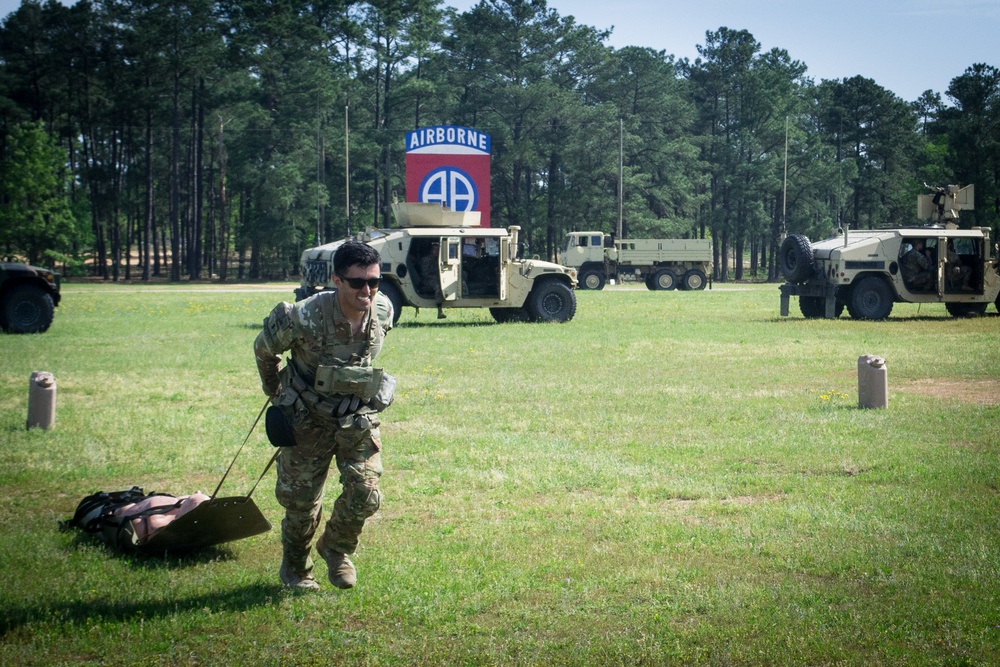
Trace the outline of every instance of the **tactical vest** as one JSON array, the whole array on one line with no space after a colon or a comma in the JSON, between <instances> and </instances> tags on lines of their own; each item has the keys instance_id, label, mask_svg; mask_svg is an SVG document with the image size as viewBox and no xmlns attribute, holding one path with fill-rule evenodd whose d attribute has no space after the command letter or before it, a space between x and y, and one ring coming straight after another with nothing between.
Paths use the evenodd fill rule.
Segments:
<instances>
[{"instance_id":1,"label":"tactical vest","mask_svg":"<svg viewBox=\"0 0 1000 667\"><path fill-rule=\"evenodd\" d=\"M297 336L303 345L318 353L318 363L315 369L307 368L294 354L279 374L285 389L277 402L278 406L291 406L300 400L310 412L332 419L340 400L326 400L332 396L356 395L366 402L378 392L382 379L382 369L372 367L372 359L380 352L384 337L384 332L378 321L377 312L373 305L361 340L346 342L340 339L350 337L350 322L344 318L336 319L335 292L325 292L316 296L322 321L319 336L309 327L303 324L299 313L293 312L292 317Z\"/></svg>"}]
</instances>

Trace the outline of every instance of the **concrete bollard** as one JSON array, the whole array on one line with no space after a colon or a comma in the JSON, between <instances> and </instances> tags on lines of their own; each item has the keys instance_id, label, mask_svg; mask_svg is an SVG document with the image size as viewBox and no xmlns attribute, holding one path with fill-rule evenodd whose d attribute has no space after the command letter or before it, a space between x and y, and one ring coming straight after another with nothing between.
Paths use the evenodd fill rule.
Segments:
<instances>
[{"instance_id":1,"label":"concrete bollard","mask_svg":"<svg viewBox=\"0 0 1000 667\"><path fill-rule=\"evenodd\" d=\"M884 358L872 355L861 355L858 360L858 394L859 408L888 408L888 393L887 370L886 362Z\"/></svg>"},{"instance_id":2,"label":"concrete bollard","mask_svg":"<svg viewBox=\"0 0 1000 667\"><path fill-rule=\"evenodd\" d=\"M31 376L29 390L27 428L39 427L43 429L49 429L53 427L55 421L56 383L52 373L44 371L34 371Z\"/></svg>"}]
</instances>

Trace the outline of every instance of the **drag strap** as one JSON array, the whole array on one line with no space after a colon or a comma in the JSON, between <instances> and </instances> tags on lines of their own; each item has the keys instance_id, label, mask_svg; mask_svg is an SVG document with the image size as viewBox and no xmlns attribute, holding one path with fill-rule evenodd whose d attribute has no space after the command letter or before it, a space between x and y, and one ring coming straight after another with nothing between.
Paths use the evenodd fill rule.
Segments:
<instances>
[{"instance_id":1,"label":"drag strap","mask_svg":"<svg viewBox=\"0 0 1000 667\"><path fill-rule=\"evenodd\" d=\"M228 467L218 485L209 500L214 500L228 475L247 442L250 436L259 422L270 402L270 398L268 397L247 434L243 442ZM270 462L264 472L266 473L271 464ZM257 488L255 483L254 488Z\"/></svg>"},{"instance_id":2,"label":"drag strap","mask_svg":"<svg viewBox=\"0 0 1000 667\"><path fill-rule=\"evenodd\" d=\"M244 500L249 500L252 494L255 490L260 482L267 473L275 461L282 450L279 447L274 453L264 470L261 474L257 481L251 489L246 496Z\"/></svg>"}]
</instances>

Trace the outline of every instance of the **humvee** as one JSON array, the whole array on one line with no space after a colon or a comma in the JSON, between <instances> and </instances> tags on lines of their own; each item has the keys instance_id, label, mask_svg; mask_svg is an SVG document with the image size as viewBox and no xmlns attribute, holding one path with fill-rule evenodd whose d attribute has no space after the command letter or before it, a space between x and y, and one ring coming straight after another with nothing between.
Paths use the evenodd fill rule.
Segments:
<instances>
[{"instance_id":1,"label":"humvee","mask_svg":"<svg viewBox=\"0 0 1000 667\"><path fill-rule=\"evenodd\" d=\"M60 275L44 268L10 262L0 262L0 328L10 333L40 333L46 331L53 322L55 307L60 303Z\"/></svg>"},{"instance_id":2,"label":"humvee","mask_svg":"<svg viewBox=\"0 0 1000 667\"><path fill-rule=\"evenodd\" d=\"M781 285L781 316L788 316L790 296L798 296L800 312L807 318L839 318L845 307L853 319L880 320L888 318L895 302L942 303L953 317L984 315L990 302L1000 310L1000 260L990 239L990 227L959 229L955 223L959 210L971 210L974 190L972 185L960 189L956 185L933 189L934 195L921 195L918 199L918 218L934 220L928 226L856 231L839 230L834 237L811 244L805 235L790 235L781 244L777 261L786 284ZM906 271L906 254L921 248L929 274L918 278Z\"/></svg>"},{"instance_id":3,"label":"humvee","mask_svg":"<svg viewBox=\"0 0 1000 667\"><path fill-rule=\"evenodd\" d=\"M574 316L576 309L576 270L537 259L518 258L518 225L507 228L479 227L479 212L458 212L435 203L392 203L392 210L398 227L387 229L368 229L354 237L379 251L382 261L381 271L383 280L379 289L392 301L396 321L404 306L435 309L439 300L442 308L488 308L496 322L520 321L565 322ZM301 286L295 290L296 299L301 299L332 286L333 256L343 240L304 250L301 260ZM433 262L421 261L435 245L439 247ZM421 266L434 274L430 276L421 275Z\"/></svg>"}]
</instances>

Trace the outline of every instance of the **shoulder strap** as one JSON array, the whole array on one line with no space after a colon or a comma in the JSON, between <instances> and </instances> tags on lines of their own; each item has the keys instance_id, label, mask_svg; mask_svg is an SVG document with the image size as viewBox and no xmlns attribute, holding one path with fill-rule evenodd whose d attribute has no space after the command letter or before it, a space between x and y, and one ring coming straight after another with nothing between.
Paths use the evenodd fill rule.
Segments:
<instances>
[{"instance_id":1,"label":"shoulder strap","mask_svg":"<svg viewBox=\"0 0 1000 667\"><path fill-rule=\"evenodd\" d=\"M328 293L322 293L319 297L324 323L326 324L325 329L326 332L330 332L335 319L334 304L334 300L336 297L336 292L330 292Z\"/></svg>"}]
</instances>

